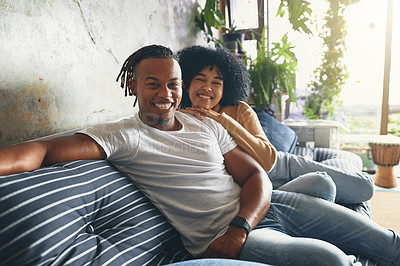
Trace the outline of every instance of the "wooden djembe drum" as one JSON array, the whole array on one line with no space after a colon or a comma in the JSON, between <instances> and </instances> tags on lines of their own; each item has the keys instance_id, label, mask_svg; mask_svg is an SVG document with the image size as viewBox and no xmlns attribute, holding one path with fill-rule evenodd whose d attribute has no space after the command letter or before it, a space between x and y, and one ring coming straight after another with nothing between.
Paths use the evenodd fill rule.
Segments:
<instances>
[{"instance_id":1,"label":"wooden djembe drum","mask_svg":"<svg viewBox=\"0 0 400 266\"><path fill-rule=\"evenodd\" d=\"M375 142L369 142L374 163L377 165L377 169L374 181L376 185L381 187L388 188L392 188L397 186L397 182L394 173L394 169L393 167L399 164L400 156L400 143L392 143L388 142L388 139L382 138L381 141Z\"/></svg>"}]
</instances>

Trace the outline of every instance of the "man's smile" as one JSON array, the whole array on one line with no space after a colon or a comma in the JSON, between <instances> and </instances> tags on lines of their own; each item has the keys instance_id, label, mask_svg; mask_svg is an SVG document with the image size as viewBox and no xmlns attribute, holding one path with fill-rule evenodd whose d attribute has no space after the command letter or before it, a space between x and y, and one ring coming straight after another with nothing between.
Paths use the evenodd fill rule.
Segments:
<instances>
[{"instance_id":1,"label":"man's smile","mask_svg":"<svg viewBox=\"0 0 400 266\"><path fill-rule=\"evenodd\" d=\"M173 104L174 103L154 103L154 106L159 109L162 110L168 110L172 108Z\"/></svg>"}]
</instances>

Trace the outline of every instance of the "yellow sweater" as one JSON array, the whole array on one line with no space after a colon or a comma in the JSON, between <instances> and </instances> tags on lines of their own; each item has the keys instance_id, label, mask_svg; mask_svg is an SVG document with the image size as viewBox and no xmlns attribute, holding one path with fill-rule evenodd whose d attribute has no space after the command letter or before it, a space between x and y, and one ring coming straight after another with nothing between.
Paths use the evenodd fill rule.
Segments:
<instances>
[{"instance_id":1,"label":"yellow sweater","mask_svg":"<svg viewBox=\"0 0 400 266\"><path fill-rule=\"evenodd\" d=\"M263 167L265 171L270 172L276 161L276 150L269 141L263 130L256 114L252 108L246 102L241 102L236 106L230 106L222 107L218 105L213 108L213 110L223 115L217 120L231 135L238 145L241 148L254 158Z\"/></svg>"}]
</instances>

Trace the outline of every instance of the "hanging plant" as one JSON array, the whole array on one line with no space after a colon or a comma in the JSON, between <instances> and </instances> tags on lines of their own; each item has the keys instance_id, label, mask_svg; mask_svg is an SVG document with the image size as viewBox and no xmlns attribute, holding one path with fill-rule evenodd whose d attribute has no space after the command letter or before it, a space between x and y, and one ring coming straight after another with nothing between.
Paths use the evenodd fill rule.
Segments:
<instances>
[{"instance_id":1,"label":"hanging plant","mask_svg":"<svg viewBox=\"0 0 400 266\"><path fill-rule=\"evenodd\" d=\"M351 0L329 0L329 8L324 18L325 22L323 27L323 31L320 35L324 42L324 52L321 65L314 71L315 76L314 81L307 85L311 88L311 94L306 99L304 113L308 119L317 119L322 118L325 114L329 116L335 113L337 106L341 105L340 94L343 86L348 76L347 70L343 62L344 53L346 50L345 44L346 30L346 22L344 18L344 12L346 8L351 2Z\"/></svg>"},{"instance_id":2,"label":"hanging plant","mask_svg":"<svg viewBox=\"0 0 400 266\"><path fill-rule=\"evenodd\" d=\"M277 16L284 17L287 11L288 15L288 19L292 26L293 30L301 32L300 29L304 31L304 32L308 34L312 34L311 30L308 27L306 23L310 20L310 18L312 11L309 6L311 5L307 1L301 0L281 0L281 2L278 9Z\"/></svg>"}]
</instances>

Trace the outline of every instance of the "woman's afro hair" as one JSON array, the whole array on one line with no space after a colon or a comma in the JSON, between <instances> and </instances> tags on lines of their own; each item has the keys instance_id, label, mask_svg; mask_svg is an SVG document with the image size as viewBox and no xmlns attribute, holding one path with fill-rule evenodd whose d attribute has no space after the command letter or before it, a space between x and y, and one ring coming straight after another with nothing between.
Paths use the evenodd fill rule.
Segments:
<instances>
[{"instance_id":1,"label":"woman's afro hair","mask_svg":"<svg viewBox=\"0 0 400 266\"><path fill-rule=\"evenodd\" d=\"M187 91L193 78L202 70L206 67L217 67L223 79L223 96L219 102L221 106L236 105L241 101L245 101L248 99L250 91L250 82L249 75L244 64L241 59L224 47L218 48L211 48L196 45L181 50L177 53L180 66L182 70L182 78L185 85L183 92L182 100L180 105L183 109L192 105Z\"/></svg>"}]
</instances>

